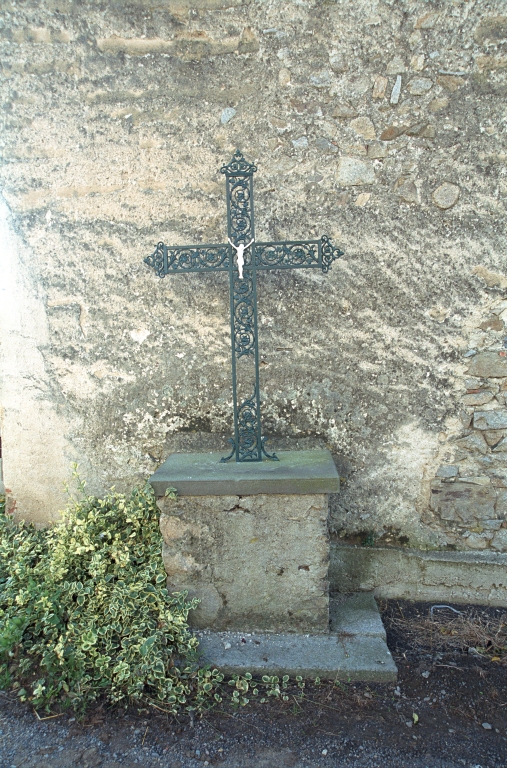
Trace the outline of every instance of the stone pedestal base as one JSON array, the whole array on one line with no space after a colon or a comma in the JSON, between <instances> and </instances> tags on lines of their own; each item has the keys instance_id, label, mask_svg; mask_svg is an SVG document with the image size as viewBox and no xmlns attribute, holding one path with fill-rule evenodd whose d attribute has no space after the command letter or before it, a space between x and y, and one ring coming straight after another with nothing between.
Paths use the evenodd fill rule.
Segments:
<instances>
[{"instance_id":1,"label":"stone pedestal base","mask_svg":"<svg viewBox=\"0 0 507 768\"><path fill-rule=\"evenodd\" d=\"M220 454L173 454L150 479L159 501L164 562L170 591L188 591L189 597L199 597L200 607L190 613L189 621L198 634L204 660L230 673L283 674L358 680L395 680L397 671L385 642L385 633L372 595L333 600L330 613L328 572L329 568L328 493L339 491L339 478L329 451L280 452L280 462L234 463L220 464ZM177 501L163 495L170 487L177 489Z\"/></svg>"},{"instance_id":2,"label":"stone pedestal base","mask_svg":"<svg viewBox=\"0 0 507 768\"><path fill-rule=\"evenodd\" d=\"M217 667L227 674L242 674L249 672L257 676L266 674L282 676L287 673L292 678L299 676L310 679L317 677L334 680L381 682L394 682L397 678L397 669L386 643L386 634L372 593L358 593L349 595L334 595L330 602L330 630L328 634L248 633L203 631L197 633L204 662Z\"/></svg>"},{"instance_id":3,"label":"stone pedestal base","mask_svg":"<svg viewBox=\"0 0 507 768\"><path fill-rule=\"evenodd\" d=\"M242 463L220 463L220 454L173 454L151 478L161 512L160 526L164 542L163 553L169 588L173 591L188 590L189 596L200 598L200 607L190 615L193 627L220 630L327 633L329 629L329 599L328 592L329 540L327 528L328 493L339 490L339 478L329 451L280 452L278 461ZM162 496L169 486L178 490L178 501Z\"/></svg>"},{"instance_id":4,"label":"stone pedestal base","mask_svg":"<svg viewBox=\"0 0 507 768\"><path fill-rule=\"evenodd\" d=\"M309 633L327 633L329 628L328 570L329 562L329 543L327 530L328 494L295 495L259 494L252 496L183 496L176 501L166 498L157 501L161 511L160 526L164 542L163 556L168 578L168 588L172 591L188 590L189 597L199 597L200 606L189 615L191 626L198 628L247 631L261 630Z\"/></svg>"}]
</instances>

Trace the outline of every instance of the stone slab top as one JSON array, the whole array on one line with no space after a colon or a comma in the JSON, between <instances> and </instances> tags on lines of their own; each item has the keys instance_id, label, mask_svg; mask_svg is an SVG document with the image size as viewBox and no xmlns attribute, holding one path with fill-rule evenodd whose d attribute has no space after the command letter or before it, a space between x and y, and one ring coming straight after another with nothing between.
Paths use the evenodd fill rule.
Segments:
<instances>
[{"instance_id":1,"label":"stone slab top","mask_svg":"<svg viewBox=\"0 0 507 768\"><path fill-rule=\"evenodd\" d=\"M340 487L340 479L330 452L325 450L278 452L279 461L245 462L238 463L233 461L221 463L222 453L174 453L165 461L149 479L157 497L162 497L169 486L175 488L180 496L210 496L234 495L243 496L259 494L309 494L338 492Z\"/></svg>"}]
</instances>

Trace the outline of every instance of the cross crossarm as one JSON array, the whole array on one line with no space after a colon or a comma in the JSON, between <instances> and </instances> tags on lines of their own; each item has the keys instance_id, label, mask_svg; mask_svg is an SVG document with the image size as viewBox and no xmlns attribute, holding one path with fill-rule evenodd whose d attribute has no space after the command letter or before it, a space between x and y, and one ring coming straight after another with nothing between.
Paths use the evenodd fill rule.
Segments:
<instances>
[{"instance_id":1,"label":"cross crossarm","mask_svg":"<svg viewBox=\"0 0 507 768\"><path fill-rule=\"evenodd\" d=\"M273 242L266 243L258 242L254 245L255 265L256 270L269 269L281 269L310 268L321 269L324 273L328 272L334 260L343 255L343 251L332 245L328 236L322 236L320 240Z\"/></svg>"},{"instance_id":2,"label":"cross crossarm","mask_svg":"<svg viewBox=\"0 0 507 768\"><path fill-rule=\"evenodd\" d=\"M214 271L229 271L230 261L230 248L228 244L205 244L197 246L179 246L169 247L159 241L154 252L143 260L147 265L155 269L156 274L162 278L171 273L186 273Z\"/></svg>"}]
</instances>

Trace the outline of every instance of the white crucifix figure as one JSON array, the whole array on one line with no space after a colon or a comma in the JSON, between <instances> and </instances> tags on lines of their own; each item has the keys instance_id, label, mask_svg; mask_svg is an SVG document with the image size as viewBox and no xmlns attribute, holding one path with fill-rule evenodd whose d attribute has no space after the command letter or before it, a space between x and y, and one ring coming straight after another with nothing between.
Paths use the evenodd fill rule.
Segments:
<instances>
[{"instance_id":1,"label":"white crucifix figure","mask_svg":"<svg viewBox=\"0 0 507 768\"><path fill-rule=\"evenodd\" d=\"M241 243L237 246L228 238L230 245L236 250L237 256L237 265L240 279L243 279L244 255L244 250L251 246L254 242L254 238L247 244Z\"/></svg>"}]
</instances>

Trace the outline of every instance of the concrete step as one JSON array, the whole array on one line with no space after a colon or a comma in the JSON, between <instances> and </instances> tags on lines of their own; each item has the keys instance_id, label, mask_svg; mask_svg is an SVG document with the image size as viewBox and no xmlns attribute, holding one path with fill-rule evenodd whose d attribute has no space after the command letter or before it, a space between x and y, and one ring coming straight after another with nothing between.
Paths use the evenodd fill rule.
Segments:
<instances>
[{"instance_id":1,"label":"concrete step","mask_svg":"<svg viewBox=\"0 0 507 768\"><path fill-rule=\"evenodd\" d=\"M203 656L202 661L218 667L227 674L238 674L249 672L255 675L288 675L295 677L331 679L357 681L388 682L397 680L397 670L385 641L385 633L375 601L371 593L359 593L354 595L336 596L331 599L331 630L329 634L307 635L272 633L250 633L197 631Z\"/></svg>"}]
</instances>

